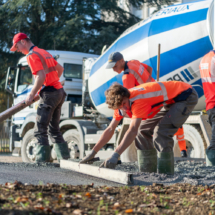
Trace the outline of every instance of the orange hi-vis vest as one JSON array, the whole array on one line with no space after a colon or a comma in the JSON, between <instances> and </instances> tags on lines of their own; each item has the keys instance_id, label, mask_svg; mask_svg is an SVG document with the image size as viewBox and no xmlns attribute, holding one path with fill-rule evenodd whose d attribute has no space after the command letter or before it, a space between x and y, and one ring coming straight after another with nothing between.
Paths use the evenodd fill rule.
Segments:
<instances>
[{"instance_id":1,"label":"orange hi-vis vest","mask_svg":"<svg viewBox=\"0 0 215 215\"><path fill-rule=\"evenodd\" d=\"M36 46L34 46L29 52L27 56L27 60L28 64L31 69L33 75L36 75L38 71L43 70L45 71L46 76L45 80L43 84L47 87L48 86L55 87L53 88L58 89L63 88L60 82L59 81L58 73L55 66L58 64L56 60L52 57L52 55L45 50L43 49L41 49Z\"/></svg>"},{"instance_id":2,"label":"orange hi-vis vest","mask_svg":"<svg viewBox=\"0 0 215 215\"><path fill-rule=\"evenodd\" d=\"M151 74L148 72L147 67L149 67L145 64L141 63L137 60L132 60L125 63L124 73L122 77L123 85L125 88L129 89L144 83L153 82L155 82L154 78L152 78Z\"/></svg>"},{"instance_id":3,"label":"orange hi-vis vest","mask_svg":"<svg viewBox=\"0 0 215 215\"><path fill-rule=\"evenodd\" d=\"M201 78L203 86L204 92L206 99L206 111L215 107L215 55L214 51L211 51L203 57L201 61L199 66L200 70Z\"/></svg>"},{"instance_id":4,"label":"orange hi-vis vest","mask_svg":"<svg viewBox=\"0 0 215 215\"><path fill-rule=\"evenodd\" d=\"M124 117L129 117L133 119L136 118L142 118L143 120L148 118L152 118L158 113L165 103L170 104L174 103L180 100L181 101L186 100L192 92L192 86L186 83L177 81L167 81L165 82L153 82L142 84L136 87L129 89L130 95L129 99L130 103L130 109L125 112L119 109L115 109L113 118L120 121Z\"/></svg>"},{"instance_id":5,"label":"orange hi-vis vest","mask_svg":"<svg viewBox=\"0 0 215 215\"><path fill-rule=\"evenodd\" d=\"M184 138L184 130L182 126L181 128L179 128L177 132L176 131L175 135L177 139L180 150L180 151L184 150L187 151L186 146L186 142Z\"/></svg>"}]
</instances>

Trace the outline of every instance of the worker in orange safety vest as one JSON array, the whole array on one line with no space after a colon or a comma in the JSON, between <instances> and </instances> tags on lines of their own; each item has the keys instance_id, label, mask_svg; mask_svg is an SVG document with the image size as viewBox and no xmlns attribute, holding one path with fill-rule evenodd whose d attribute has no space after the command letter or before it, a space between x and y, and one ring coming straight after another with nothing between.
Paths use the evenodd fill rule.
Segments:
<instances>
[{"instance_id":1,"label":"worker in orange safety vest","mask_svg":"<svg viewBox=\"0 0 215 215\"><path fill-rule=\"evenodd\" d=\"M209 166L215 166L215 51L213 50L212 50L203 57L199 65L201 77L204 93L206 100L206 110L209 118L209 122L212 128L212 134L210 144L206 150L206 165Z\"/></svg>"},{"instance_id":2,"label":"worker in orange safety vest","mask_svg":"<svg viewBox=\"0 0 215 215\"><path fill-rule=\"evenodd\" d=\"M184 130L182 126L181 129L180 127L176 133L175 132L176 139L177 139L181 154L181 157L187 157L186 140L185 142L184 135Z\"/></svg>"},{"instance_id":3,"label":"worker in orange safety vest","mask_svg":"<svg viewBox=\"0 0 215 215\"><path fill-rule=\"evenodd\" d=\"M132 88L141 84L151 82L155 82L155 79L151 76L152 74L152 68L149 66L137 60L135 60L125 61L123 55L119 52L114 52L110 54L107 66L105 67L108 69L112 68L115 72L119 74L123 72L122 80L123 82L123 86L128 89ZM161 109L163 110L159 112L157 116L152 119L149 119L141 122L138 134L135 140L135 144L138 149L151 149L147 146L151 145L151 141L149 144L149 140L148 136L149 136L154 132L149 129L151 127L152 123L157 123L166 113L166 109ZM187 157L186 148L186 144L185 140L180 140L182 135L184 135L184 133L183 129L179 128L178 132L177 130L178 135L176 135L180 149L181 153L181 157ZM147 144L146 148L142 147L141 141L145 141Z\"/></svg>"},{"instance_id":4,"label":"worker in orange safety vest","mask_svg":"<svg viewBox=\"0 0 215 215\"><path fill-rule=\"evenodd\" d=\"M162 107L165 106L169 109L165 115L153 128L154 133L151 148L155 147L158 153L158 173L174 174L173 136L186 120L194 108L198 101L198 95L191 85L183 82L173 81L168 81L166 82L154 82L142 84L131 89L127 89L119 84L117 83L113 84L105 93L106 97L106 102L111 109L115 110L113 118L110 124L103 133L97 143L93 148L90 154L84 158L80 163L85 163L94 158L96 154L110 139L113 135L116 128L120 121L124 117L131 117L131 122L129 127L119 145L111 157L105 160L105 161L101 166L108 168L115 168L119 157L123 152L134 140L138 132L141 121L146 119L155 117ZM152 159L148 157L147 162L153 164L155 157Z\"/></svg>"}]
</instances>

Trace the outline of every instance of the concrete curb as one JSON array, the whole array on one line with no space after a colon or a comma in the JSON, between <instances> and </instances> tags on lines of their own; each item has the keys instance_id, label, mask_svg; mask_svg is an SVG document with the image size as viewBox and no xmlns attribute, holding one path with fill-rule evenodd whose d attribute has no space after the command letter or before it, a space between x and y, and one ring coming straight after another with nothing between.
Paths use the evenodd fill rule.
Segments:
<instances>
[{"instance_id":1,"label":"concrete curb","mask_svg":"<svg viewBox=\"0 0 215 215\"><path fill-rule=\"evenodd\" d=\"M130 173L117 170L114 170L105 168L101 168L87 164L80 164L76 162L67 160L60 160L60 167L65 169L69 169L80 173L90 175L94 177L100 178L111 181L123 184L133 184L133 175Z\"/></svg>"}]
</instances>

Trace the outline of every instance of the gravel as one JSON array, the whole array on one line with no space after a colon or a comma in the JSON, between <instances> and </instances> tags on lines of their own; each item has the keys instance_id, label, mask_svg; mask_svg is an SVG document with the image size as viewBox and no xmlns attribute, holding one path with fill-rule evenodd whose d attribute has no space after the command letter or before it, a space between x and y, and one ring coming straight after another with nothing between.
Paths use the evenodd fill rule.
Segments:
<instances>
[{"instance_id":1,"label":"gravel","mask_svg":"<svg viewBox=\"0 0 215 215\"><path fill-rule=\"evenodd\" d=\"M17 180L27 183L38 184L39 181L54 183L58 183L79 184L86 184L94 182L99 185L109 183L110 186L117 186L117 183L108 182L100 179L89 176L85 176L79 173L59 168L59 163L41 163L37 164L25 163L6 163L0 162L0 175L1 177L0 184L5 183L6 180L11 182ZM175 162L175 174L172 176L164 174L152 173L142 173L138 171L137 163L135 162L118 164L115 170L119 170L131 173L133 174L133 179L134 185L151 185L154 183L161 183L165 185L169 185L177 183L187 183L193 185L210 185L215 184L215 167L206 167L205 163L202 159L201 161L195 160L191 160L187 161L179 161ZM103 161L95 161L92 165L96 166L100 166ZM80 160L76 159L71 161L79 162Z\"/></svg>"},{"instance_id":2,"label":"gravel","mask_svg":"<svg viewBox=\"0 0 215 215\"><path fill-rule=\"evenodd\" d=\"M138 170L137 162L124 163L120 164L117 165L116 170L119 170L131 173L133 174L133 177L134 185L151 185L154 183L161 183L167 185L169 185L177 183L187 183L193 185L210 185L215 184L215 167L206 167L205 161L203 159L200 161L193 159L188 160L184 160L182 159L175 162L175 174L172 176L164 174L152 173L140 173ZM103 161L97 161L92 164L92 165L96 166L100 166ZM75 159L71 160L74 161L78 162L81 160Z\"/></svg>"}]
</instances>

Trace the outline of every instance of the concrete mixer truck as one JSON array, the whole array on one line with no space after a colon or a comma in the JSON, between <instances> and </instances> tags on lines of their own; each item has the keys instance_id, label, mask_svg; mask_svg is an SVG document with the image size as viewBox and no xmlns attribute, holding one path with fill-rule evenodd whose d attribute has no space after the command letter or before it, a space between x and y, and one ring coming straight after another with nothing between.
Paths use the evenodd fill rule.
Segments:
<instances>
[{"instance_id":1,"label":"concrete mixer truck","mask_svg":"<svg viewBox=\"0 0 215 215\"><path fill-rule=\"evenodd\" d=\"M147 19L140 22L126 30L96 61L91 58L87 59L83 59L83 66L82 106L73 104L72 115L67 112L71 112L69 106L61 111L66 118L62 118L60 126L65 139L68 143L73 158L81 158L91 150L112 118L113 111L107 108L104 93L113 82L118 82L122 85L122 74L117 74L110 70L105 69L108 59L109 54L115 51L121 52L126 60L136 59L152 67L153 69L152 76L156 79L157 53L157 45L161 43L160 68L160 81L167 81L175 80L187 82L192 85L198 93L199 97L199 101L194 111L187 121L184 127L189 156L194 157L205 157L205 149L209 143L211 132L210 126L207 122L207 115L204 115L202 111L205 107L205 100L199 70L199 64L202 57L208 52L213 49L214 43L214 0L202 1L170 6L162 9ZM21 124L12 129L14 134L14 138L11 142L11 150L22 147L22 153L31 154L26 158L22 155L23 159L30 161L34 161L33 146L35 145L32 133L35 119L32 116L28 121ZM109 156L122 138L129 125L129 119L124 119L120 129L116 131L114 135L105 147L99 151L98 156L105 158ZM131 145L121 156L122 161L132 161L136 159L135 148ZM179 150L175 146L175 153L176 157ZM53 158L56 157L53 150Z\"/></svg>"}]
</instances>

